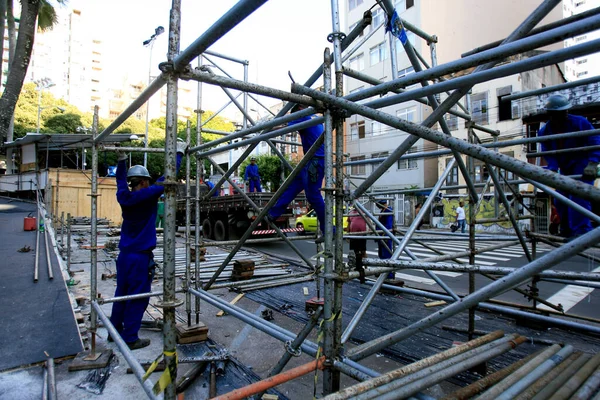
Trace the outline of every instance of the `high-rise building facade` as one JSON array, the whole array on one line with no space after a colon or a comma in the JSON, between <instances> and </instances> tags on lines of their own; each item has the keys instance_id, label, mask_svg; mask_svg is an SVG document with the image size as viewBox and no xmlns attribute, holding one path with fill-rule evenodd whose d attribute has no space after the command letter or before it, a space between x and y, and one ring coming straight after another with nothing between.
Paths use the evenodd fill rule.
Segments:
<instances>
[{"instance_id":1,"label":"high-rise building facade","mask_svg":"<svg viewBox=\"0 0 600 400\"><path fill-rule=\"evenodd\" d=\"M566 61L565 64L565 73L567 80L572 81L593 77L600 73L600 53L595 53L589 55ZM600 7L600 0L563 0L563 12L565 18L588 11L595 8ZM565 47L568 47L600 38L600 31L596 31L565 40Z\"/></svg>"}]
</instances>

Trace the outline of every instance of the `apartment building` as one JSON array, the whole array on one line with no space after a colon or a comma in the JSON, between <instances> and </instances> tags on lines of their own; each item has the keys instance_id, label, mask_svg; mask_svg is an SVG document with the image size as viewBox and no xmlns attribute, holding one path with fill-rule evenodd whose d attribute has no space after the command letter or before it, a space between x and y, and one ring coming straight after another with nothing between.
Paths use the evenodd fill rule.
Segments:
<instances>
[{"instance_id":1,"label":"apartment building","mask_svg":"<svg viewBox=\"0 0 600 400\"><path fill-rule=\"evenodd\" d=\"M461 54L474 48L505 37L521 23L540 3L536 0L491 2L471 0L442 1L430 0L401 0L395 2L395 9L399 16L427 33L439 37L436 45L437 63L441 64L460 58ZM475 121L506 136L523 135L520 108L498 104L498 97L507 94L554 84L563 81L559 67L553 67L531 73L500 79L476 85L471 92L470 104ZM346 120L346 146L351 160L363 160L385 157L407 137L406 133L356 115ZM442 157L438 159L422 159L399 162L382 176L374 186L375 190L385 190L412 187L431 187L445 167L448 158ZM389 81L393 76L390 59L390 38L381 27L346 62L346 66L382 81ZM363 0L346 0L346 32L350 31L361 18L366 10L372 8L373 20L371 27L366 29L365 35L385 21L384 13L374 2ZM431 112L431 108L413 101L387 107L383 111L418 124ZM398 77L414 72L401 44L397 41L396 61ZM352 183L359 184L378 164L352 165L350 172ZM430 48L425 41L409 32L407 37L415 49L431 64ZM446 117L454 136L467 138L467 131L462 120L452 117ZM346 78L345 93L357 92L369 85L354 79ZM416 143L411 152L437 149L433 144L421 140ZM541 24L557 20L562 17L562 7L557 7ZM453 171L448 182L462 183L458 173ZM513 155L520 150L514 148Z\"/></svg>"},{"instance_id":2,"label":"apartment building","mask_svg":"<svg viewBox=\"0 0 600 400\"><path fill-rule=\"evenodd\" d=\"M600 71L600 54L597 53L573 59L565 62L565 73L567 81L571 81L588 78L598 75ZM563 13L565 18L588 11L594 8L600 7L600 0L563 0ZM582 43L600 38L600 31L596 31L565 40L565 47L569 47L573 45Z\"/></svg>"}]
</instances>

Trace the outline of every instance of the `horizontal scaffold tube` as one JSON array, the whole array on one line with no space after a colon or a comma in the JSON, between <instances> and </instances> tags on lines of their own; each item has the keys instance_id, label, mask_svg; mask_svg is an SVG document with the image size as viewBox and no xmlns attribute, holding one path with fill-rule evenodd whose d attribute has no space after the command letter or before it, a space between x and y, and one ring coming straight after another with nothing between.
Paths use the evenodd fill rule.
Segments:
<instances>
[{"instance_id":1,"label":"horizontal scaffold tube","mask_svg":"<svg viewBox=\"0 0 600 400\"><path fill-rule=\"evenodd\" d=\"M234 6L209 28L189 46L175 57L173 64L174 69L178 71L186 67L192 60L205 51L219 39L236 26L252 13L266 2L266 0L240 0ZM95 144L101 142L142 106L157 92L167 83L167 77L163 72L106 128L94 140Z\"/></svg>"},{"instance_id":2,"label":"horizontal scaffold tube","mask_svg":"<svg viewBox=\"0 0 600 400\"><path fill-rule=\"evenodd\" d=\"M560 140L577 137L586 137L600 134L600 129L593 129L593 130L565 133L553 135L541 136L511 140L480 144L481 147L488 148L501 148L519 145L549 141ZM417 159L429 157L434 157L452 154L452 151L445 149L440 150L417 152L403 155L399 160ZM378 164L385 160L385 158L374 158L370 159L343 162L345 166L369 164ZM540 153L531 153L534 154L542 154Z\"/></svg>"},{"instance_id":3,"label":"horizontal scaffold tube","mask_svg":"<svg viewBox=\"0 0 600 400\"><path fill-rule=\"evenodd\" d=\"M293 91L305 94L310 94L327 103L349 111L354 114L359 114L371 119L407 132L419 137L452 149L502 168L524 177L530 178L540 182L576 195L582 198L596 202L600 202L600 190L588 184L568 178L542 168L500 153L467 142L461 139L449 136L439 131L409 122L383 112L296 84L292 84ZM351 195L355 198L363 194L355 192Z\"/></svg>"},{"instance_id":4,"label":"horizontal scaffold tube","mask_svg":"<svg viewBox=\"0 0 600 400\"><path fill-rule=\"evenodd\" d=\"M411 86L427 80L432 80L492 61L498 61L508 57L551 44L598 29L600 25L600 16L593 16L566 26L560 27L547 32L506 43L494 49L488 50L466 58L439 65L423 71L413 73L407 76L386 82L374 87L364 89L358 92L347 95L345 99L357 101L367 99L374 96L381 95L394 90ZM442 92L449 90L444 85L460 78L455 78L430 86L443 87ZM403 94L422 92L427 87L408 91ZM543 56L549 56L562 50L548 52ZM497 70L504 66L492 69ZM423 97L424 93L417 97Z\"/></svg>"},{"instance_id":5,"label":"horizontal scaffold tube","mask_svg":"<svg viewBox=\"0 0 600 400\"><path fill-rule=\"evenodd\" d=\"M518 268L473 265L465 264L441 263L436 263L417 261L411 261L384 259L367 258L363 258L363 265L370 266L389 267L395 269L422 269L434 271L471 272L479 272L497 275L506 275L515 272ZM574 280L600 281L600 273L577 272L552 270L550 271L543 271L535 276L546 278Z\"/></svg>"},{"instance_id":6,"label":"horizontal scaffold tube","mask_svg":"<svg viewBox=\"0 0 600 400\"><path fill-rule=\"evenodd\" d=\"M600 241L600 227L589 232L533 261L501 279L490 284L424 318L406 327L355 347L348 352L349 357L354 360L359 360L411 336L452 316L476 306L481 302L497 296L525 282L531 277L540 273L586 249L589 245ZM589 326L589 331L600 331L600 328Z\"/></svg>"}]
</instances>

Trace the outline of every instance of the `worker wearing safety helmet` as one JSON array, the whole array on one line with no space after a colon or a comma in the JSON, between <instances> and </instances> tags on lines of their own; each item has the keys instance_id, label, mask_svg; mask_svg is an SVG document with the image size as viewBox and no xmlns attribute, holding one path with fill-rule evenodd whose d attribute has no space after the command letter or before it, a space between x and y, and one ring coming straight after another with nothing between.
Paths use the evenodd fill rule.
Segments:
<instances>
[{"instance_id":1,"label":"worker wearing safety helmet","mask_svg":"<svg viewBox=\"0 0 600 400\"><path fill-rule=\"evenodd\" d=\"M244 177L245 181L249 182L249 192L262 192L262 191L258 166L256 163L256 158L251 156L250 160L250 164L246 166Z\"/></svg>"},{"instance_id":2,"label":"worker wearing safety helmet","mask_svg":"<svg viewBox=\"0 0 600 400\"><path fill-rule=\"evenodd\" d=\"M139 164L127 169L126 163L127 157L126 153L118 152L118 164L116 173L117 191L116 195L118 203L121 207L123 220L119 246L120 253L117 259L117 284L115 296L124 296L150 292L156 264L153 259L153 250L156 246L156 225L158 201L164 191L164 185L150 185L151 177L147 169ZM140 339L138 335L143 315L149 303L149 298L147 298L113 303L111 322L131 350L145 347L150 344L150 339ZM187 146L185 142L177 142L177 169L178 171ZM163 182L165 177L160 177L156 182Z\"/></svg>"},{"instance_id":3,"label":"worker wearing safety helmet","mask_svg":"<svg viewBox=\"0 0 600 400\"><path fill-rule=\"evenodd\" d=\"M541 142L542 151L551 151L555 150L577 148L576 153L572 152L545 155L544 157L548 165L547 168L555 172L559 172L563 175L582 175L581 181L593 185L597 175L597 170L600 159L600 149L584 150L580 148L600 145L600 134L591 136L570 138ZM547 100L545 107L550 120L539 130L538 136L545 136L572 132L576 132L595 129L585 117L569 114L568 110L572 107L569 101L564 95L552 95ZM554 201L560 217L560 236L571 238L584 234L592 229L590 219L571 208L558 201ZM568 193L559 192L588 210L592 210L590 202Z\"/></svg>"}]
</instances>

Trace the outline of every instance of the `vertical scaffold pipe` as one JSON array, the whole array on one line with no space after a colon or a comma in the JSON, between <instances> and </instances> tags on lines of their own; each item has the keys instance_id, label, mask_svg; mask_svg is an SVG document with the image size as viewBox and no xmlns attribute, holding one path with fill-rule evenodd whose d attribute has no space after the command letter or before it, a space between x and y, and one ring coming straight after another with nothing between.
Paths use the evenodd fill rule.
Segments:
<instances>
[{"instance_id":1,"label":"vertical scaffold pipe","mask_svg":"<svg viewBox=\"0 0 600 400\"><path fill-rule=\"evenodd\" d=\"M343 222L344 206L343 191L344 187L343 168L343 159L344 155L343 148L343 128L344 120L341 114L332 115L332 127L335 131L335 192L327 193L335 196L335 235L333 239L335 244L334 263L333 267L336 274L341 275L344 267L343 254ZM342 42L340 22L339 0L331 0L332 18L333 60L335 68L335 92L337 96L342 96L343 92ZM333 321L333 353L337 359L343 351L341 337L343 330L342 325L343 281L333 281L333 315L340 316ZM340 389L340 372L336 369L334 375L335 391ZM395 61L395 51L391 59Z\"/></svg>"},{"instance_id":2,"label":"vertical scaffold pipe","mask_svg":"<svg viewBox=\"0 0 600 400\"><path fill-rule=\"evenodd\" d=\"M186 288L190 288L191 278L191 265L190 240L191 232L190 228L191 220L191 209L190 202L191 194L190 187L191 163L190 161L191 157L188 153L186 156L186 182L185 186L186 196L185 200L186 216L185 221L186 253L185 284ZM186 290L185 298L186 304L187 324L191 327L191 294ZM188 119L186 129L186 144L189 149L190 145L191 129L191 124Z\"/></svg>"},{"instance_id":3,"label":"vertical scaffold pipe","mask_svg":"<svg viewBox=\"0 0 600 400\"><path fill-rule=\"evenodd\" d=\"M333 272L333 229L332 225L333 215L333 199L331 190L334 186L333 171L333 124L331 112L328 108L324 114L325 122L324 126L325 176L325 226L323 227L324 243L324 271L326 276L330 276ZM339 316L334 315L334 280L326 277L324 281L324 322L323 326L324 334L323 342L324 352L328 364L332 363L336 356L334 352L334 339L335 341L334 319ZM331 368L326 368L323 373L323 393L328 394L339 390L339 372ZM331 62L330 49L326 48L324 54L323 74L324 86L326 92L331 93ZM336 0L332 0L332 4L336 2Z\"/></svg>"},{"instance_id":4,"label":"vertical scaffold pipe","mask_svg":"<svg viewBox=\"0 0 600 400\"><path fill-rule=\"evenodd\" d=\"M196 158L196 183L195 206L195 237L194 241L195 247L195 273L194 288L198 291L200 279L200 244L201 246L200 234L200 180L204 181L203 158ZM201 108L202 104L202 82L198 82L197 104L196 115L196 145L199 146L202 142L202 138L201 134L202 130L202 116L203 112ZM196 325L200 322L199 318L200 310L200 298L194 295L195 303L195 315ZM203 58L201 54L198 58L198 68L201 67Z\"/></svg>"},{"instance_id":5,"label":"vertical scaffold pipe","mask_svg":"<svg viewBox=\"0 0 600 400\"><path fill-rule=\"evenodd\" d=\"M92 146L92 163L91 200L91 255L90 278L90 301L93 302L97 300L97 235L98 231L97 218L98 176L98 144L94 142ZM90 329L92 339L91 344L91 354L95 355L95 344L97 325L97 315L96 311L92 306L90 317L91 322ZM92 133L94 140L98 133L98 126L99 116L98 118L99 107L95 105L92 128Z\"/></svg>"},{"instance_id":6,"label":"vertical scaffold pipe","mask_svg":"<svg viewBox=\"0 0 600 400\"><path fill-rule=\"evenodd\" d=\"M177 135L178 77L172 73L167 75L167 101L165 153L165 169L164 173L165 179L165 213L164 244L163 303L162 301L164 323L163 330L164 339L163 347L165 366L170 371L171 381L165 388L164 395L165 400L174 400L176 396L177 357L176 352L176 330L175 307L181 304L177 300L175 290L176 283L175 278L176 218L177 200L176 195ZM172 63L179 52L180 44L181 0L173 0L170 12L168 61Z\"/></svg>"}]
</instances>

